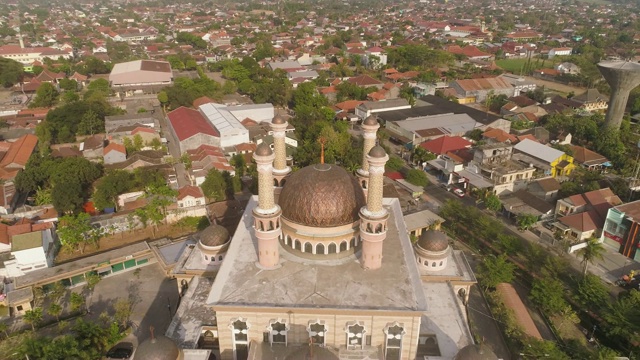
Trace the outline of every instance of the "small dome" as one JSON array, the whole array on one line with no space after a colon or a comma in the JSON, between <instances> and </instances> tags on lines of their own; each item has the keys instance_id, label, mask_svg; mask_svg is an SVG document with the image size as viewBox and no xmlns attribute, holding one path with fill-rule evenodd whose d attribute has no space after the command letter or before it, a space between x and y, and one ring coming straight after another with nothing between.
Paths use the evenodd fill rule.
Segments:
<instances>
[{"instance_id":1,"label":"small dome","mask_svg":"<svg viewBox=\"0 0 640 360\"><path fill-rule=\"evenodd\" d=\"M282 124L286 123L285 119L281 116L280 115L276 115L272 120L272 124Z\"/></svg>"},{"instance_id":2,"label":"small dome","mask_svg":"<svg viewBox=\"0 0 640 360\"><path fill-rule=\"evenodd\" d=\"M363 125L378 125L378 122L375 116L371 115L370 116L366 118L363 122Z\"/></svg>"},{"instance_id":3,"label":"small dome","mask_svg":"<svg viewBox=\"0 0 640 360\"><path fill-rule=\"evenodd\" d=\"M212 247L213 246L217 246L225 244L229 239L229 232L225 227L215 224L206 228L200 233L199 238L200 243L203 245Z\"/></svg>"},{"instance_id":4,"label":"small dome","mask_svg":"<svg viewBox=\"0 0 640 360\"><path fill-rule=\"evenodd\" d=\"M273 152L269 146L264 142L262 142L257 148L255 152L255 155L262 156L269 156L273 154Z\"/></svg>"},{"instance_id":5,"label":"small dome","mask_svg":"<svg viewBox=\"0 0 640 360\"><path fill-rule=\"evenodd\" d=\"M369 152L368 155L374 158L383 158L387 155L385 150L379 145L375 145Z\"/></svg>"},{"instance_id":6,"label":"small dome","mask_svg":"<svg viewBox=\"0 0 640 360\"><path fill-rule=\"evenodd\" d=\"M498 357L494 354L492 350L485 345L479 345L473 344L465 347L460 350L455 356L452 360L498 360Z\"/></svg>"},{"instance_id":7,"label":"small dome","mask_svg":"<svg viewBox=\"0 0 640 360\"><path fill-rule=\"evenodd\" d=\"M437 252L445 251L449 246L448 239L445 233L438 231L432 230L428 230L423 232L419 239L417 243L419 247L426 251Z\"/></svg>"},{"instance_id":8,"label":"small dome","mask_svg":"<svg viewBox=\"0 0 640 360\"><path fill-rule=\"evenodd\" d=\"M178 360L180 357L180 351L174 341L164 336L155 336L155 338L148 339L141 343L135 351L134 360Z\"/></svg>"}]
</instances>

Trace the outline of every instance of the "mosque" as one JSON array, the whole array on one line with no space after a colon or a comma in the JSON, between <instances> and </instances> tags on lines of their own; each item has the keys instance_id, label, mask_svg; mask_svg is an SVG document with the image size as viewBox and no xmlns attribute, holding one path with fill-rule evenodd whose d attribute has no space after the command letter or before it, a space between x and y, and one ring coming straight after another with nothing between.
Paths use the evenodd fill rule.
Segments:
<instances>
[{"instance_id":1,"label":"mosque","mask_svg":"<svg viewBox=\"0 0 640 360\"><path fill-rule=\"evenodd\" d=\"M271 121L274 139L273 149L265 144L259 145L253 156L258 170L259 194L250 200L232 237L222 226L213 225L201 233L197 244L181 263L183 268L176 271L185 287L180 306L165 335L152 338L163 347L141 343L134 359L199 359L193 349L209 349L210 359L239 360L329 359L382 360L444 359L465 360L497 358L487 347L473 344L465 311L469 290L476 280L463 254L452 249L446 234L433 229L425 231L412 243L406 227L399 200L395 198L383 198L384 166L389 158L384 149L376 144L377 120L372 116L363 121L364 143L362 163L355 176L335 164L318 163L293 172L287 164L284 139L288 121L278 116ZM201 275L185 275L188 264L201 268ZM162 348L165 355L154 353L154 348Z\"/></svg>"}]
</instances>

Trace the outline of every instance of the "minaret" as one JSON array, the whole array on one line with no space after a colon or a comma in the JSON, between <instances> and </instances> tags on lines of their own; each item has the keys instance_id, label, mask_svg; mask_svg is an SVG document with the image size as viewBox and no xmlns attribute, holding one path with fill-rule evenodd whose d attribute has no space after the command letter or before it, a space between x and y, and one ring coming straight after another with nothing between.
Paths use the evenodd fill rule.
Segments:
<instances>
[{"instance_id":1,"label":"minaret","mask_svg":"<svg viewBox=\"0 0 640 360\"><path fill-rule=\"evenodd\" d=\"M273 180L273 163L275 156L269 146L264 142L259 145L254 153L253 158L257 164L258 178L258 206L253 209L255 235L258 241L258 257L260 266L267 269L277 267L279 259L279 238L281 235L281 226L280 221L281 209L275 202Z\"/></svg>"},{"instance_id":2,"label":"minaret","mask_svg":"<svg viewBox=\"0 0 640 360\"><path fill-rule=\"evenodd\" d=\"M361 263L363 268L370 270L374 270L380 268L382 263L382 258L383 242L386 238L387 222L389 215L386 209L382 206L383 194L383 175L385 165L389 158L385 151L381 146L377 145L370 150L366 156L368 164L368 187L367 205L360 209L360 234L362 245Z\"/></svg>"},{"instance_id":3,"label":"minaret","mask_svg":"<svg viewBox=\"0 0 640 360\"><path fill-rule=\"evenodd\" d=\"M23 37L21 33L18 33L19 42L21 50L22 49L24 49L24 42Z\"/></svg>"},{"instance_id":4,"label":"minaret","mask_svg":"<svg viewBox=\"0 0 640 360\"><path fill-rule=\"evenodd\" d=\"M277 115L272 120L271 125L271 129L273 133L275 157L273 173L273 177L275 178L277 187L281 188L283 184L283 179L291 173L291 168L287 166L286 157L286 146L285 142L286 130L288 126L288 122L281 116ZM278 193L281 189L277 189Z\"/></svg>"},{"instance_id":5,"label":"minaret","mask_svg":"<svg viewBox=\"0 0 640 360\"><path fill-rule=\"evenodd\" d=\"M376 118L372 115L364 120L361 126L363 130L364 145L363 148L363 154L361 166L357 171L357 175L359 183L367 196L369 185L369 164L367 159L367 155L371 149L375 146L377 131L380 126Z\"/></svg>"}]
</instances>

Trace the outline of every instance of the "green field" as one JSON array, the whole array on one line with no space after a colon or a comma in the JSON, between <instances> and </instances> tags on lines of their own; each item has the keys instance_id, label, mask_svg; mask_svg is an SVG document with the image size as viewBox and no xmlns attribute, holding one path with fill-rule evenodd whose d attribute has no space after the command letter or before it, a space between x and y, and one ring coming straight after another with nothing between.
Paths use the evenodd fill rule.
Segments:
<instances>
[{"instance_id":1,"label":"green field","mask_svg":"<svg viewBox=\"0 0 640 360\"><path fill-rule=\"evenodd\" d=\"M520 75L521 72L525 64L529 59L525 58L521 58L517 59L506 59L496 60L496 64L500 67L506 71L516 74ZM554 64L553 60L533 58L529 60L531 60L531 68L532 70L544 68L552 68Z\"/></svg>"}]
</instances>

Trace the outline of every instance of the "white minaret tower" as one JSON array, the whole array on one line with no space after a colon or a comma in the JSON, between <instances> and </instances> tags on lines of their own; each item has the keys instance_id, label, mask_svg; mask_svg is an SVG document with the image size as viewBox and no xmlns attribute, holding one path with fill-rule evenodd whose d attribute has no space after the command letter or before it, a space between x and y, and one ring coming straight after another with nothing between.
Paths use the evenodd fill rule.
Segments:
<instances>
[{"instance_id":1,"label":"white minaret tower","mask_svg":"<svg viewBox=\"0 0 640 360\"><path fill-rule=\"evenodd\" d=\"M368 163L368 176L369 174L367 204L360 211L360 234L362 245L361 263L363 268L370 270L374 270L380 268L382 263L382 258L383 242L386 238L387 222L389 215L386 209L382 206L383 194L383 177L385 165L389 158L382 146L376 145L365 155Z\"/></svg>"},{"instance_id":2,"label":"white minaret tower","mask_svg":"<svg viewBox=\"0 0 640 360\"><path fill-rule=\"evenodd\" d=\"M18 33L18 37L21 50L22 49L24 49L24 45L23 36L21 33Z\"/></svg>"},{"instance_id":3,"label":"white minaret tower","mask_svg":"<svg viewBox=\"0 0 640 360\"><path fill-rule=\"evenodd\" d=\"M257 148L253 156L257 164L258 178L258 206L253 209L255 235L258 241L258 251L259 265L264 268L268 269L276 267L279 261L279 239L281 235L281 225L280 221L281 209L275 202L273 180L273 163L275 156L269 146L263 142Z\"/></svg>"},{"instance_id":4,"label":"white minaret tower","mask_svg":"<svg viewBox=\"0 0 640 360\"><path fill-rule=\"evenodd\" d=\"M286 146L285 142L286 130L288 126L288 122L281 116L277 115L272 120L271 125L271 129L273 133L274 143L275 160L274 163L273 176L276 181L277 193L283 185L283 179L290 174L291 170L286 161Z\"/></svg>"},{"instance_id":5,"label":"white minaret tower","mask_svg":"<svg viewBox=\"0 0 640 360\"><path fill-rule=\"evenodd\" d=\"M361 126L363 130L364 145L363 148L363 154L361 166L357 171L358 180L365 193L367 197L369 186L369 164L367 159L367 155L372 148L376 145L376 139L377 131L380 126L376 118L372 115L364 120Z\"/></svg>"}]
</instances>

